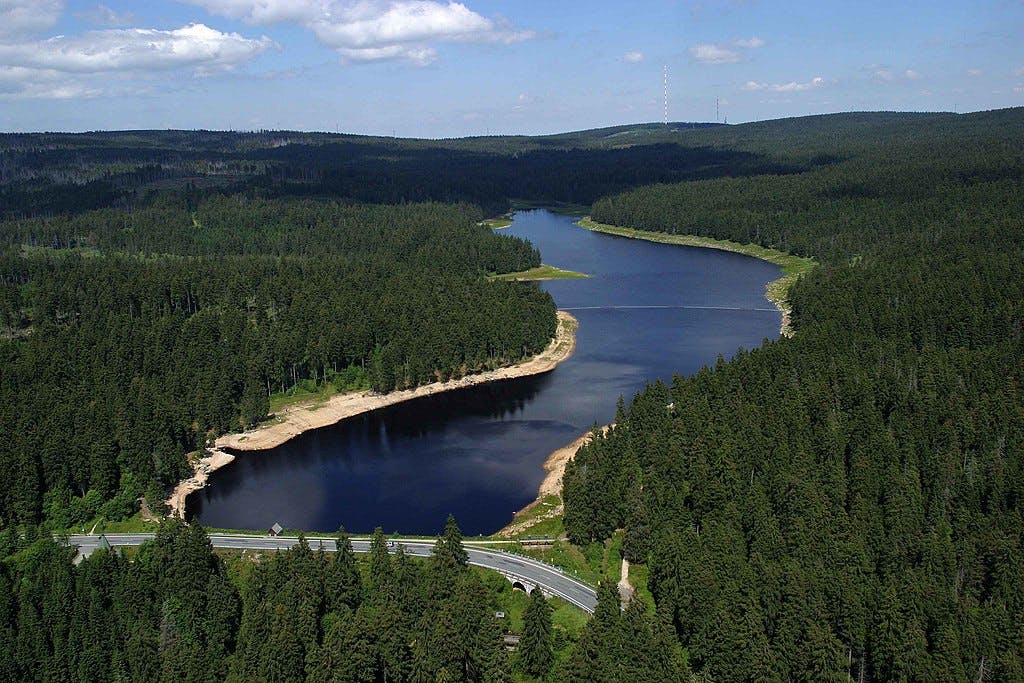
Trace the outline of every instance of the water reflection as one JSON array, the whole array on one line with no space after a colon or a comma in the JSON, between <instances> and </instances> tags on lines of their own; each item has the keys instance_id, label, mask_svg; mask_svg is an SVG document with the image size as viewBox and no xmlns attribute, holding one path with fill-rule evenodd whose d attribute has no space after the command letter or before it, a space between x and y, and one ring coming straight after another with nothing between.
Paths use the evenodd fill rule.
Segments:
<instances>
[{"instance_id":1,"label":"water reflection","mask_svg":"<svg viewBox=\"0 0 1024 683\"><path fill-rule=\"evenodd\" d=\"M592 274L591 279L554 281L544 285L562 307L589 307L574 313L580 321L576 354L550 374L459 390L397 405L301 436L269 452L243 455L230 467L215 474L211 486L189 498L189 511L208 525L233 528L265 528L277 520L287 527L329 531L341 525L362 533L379 525L388 531L434 534L451 511L467 534L489 533L509 522L512 512L531 500L544 474L541 465L548 454L590 428L611 420L618 395L630 397L648 381L692 372L741 347L750 348L777 334L780 316L763 301L764 283L778 276L778 267L746 257L717 251L648 243L592 233L573 226L570 219L542 211L519 213L509 232L532 239L547 263ZM681 306L708 308L588 308L611 306Z\"/></svg>"}]
</instances>

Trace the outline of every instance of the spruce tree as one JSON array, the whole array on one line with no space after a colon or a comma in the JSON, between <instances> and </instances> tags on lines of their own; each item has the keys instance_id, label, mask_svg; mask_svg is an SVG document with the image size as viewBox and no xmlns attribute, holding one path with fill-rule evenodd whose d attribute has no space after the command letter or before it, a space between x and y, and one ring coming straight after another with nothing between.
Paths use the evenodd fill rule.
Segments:
<instances>
[{"instance_id":1,"label":"spruce tree","mask_svg":"<svg viewBox=\"0 0 1024 683\"><path fill-rule=\"evenodd\" d=\"M362 594L361 582L349 535L345 531L344 527L340 527L336 539L336 552L328 564L325 577L326 609L330 611L337 611L344 605L352 609L358 607Z\"/></svg>"},{"instance_id":2,"label":"spruce tree","mask_svg":"<svg viewBox=\"0 0 1024 683\"><path fill-rule=\"evenodd\" d=\"M631 563L646 563L651 547L651 536L650 525L640 477L637 475L628 492L627 509L629 510L626 521L625 534L623 545L623 556Z\"/></svg>"},{"instance_id":3,"label":"spruce tree","mask_svg":"<svg viewBox=\"0 0 1024 683\"><path fill-rule=\"evenodd\" d=\"M443 534L438 540L434 548L434 555L435 565L443 571L454 570L468 565L468 554L463 546L461 532L453 516L449 514Z\"/></svg>"},{"instance_id":4,"label":"spruce tree","mask_svg":"<svg viewBox=\"0 0 1024 683\"><path fill-rule=\"evenodd\" d=\"M553 662L552 625L552 609L538 587L530 593L530 602L525 612L523 633L519 646L519 656L521 665L524 671L535 678L542 678L548 674Z\"/></svg>"},{"instance_id":5,"label":"spruce tree","mask_svg":"<svg viewBox=\"0 0 1024 683\"><path fill-rule=\"evenodd\" d=\"M390 588L392 581L392 571L391 560L388 553L387 544L382 528L378 526L374 531L371 542L370 559L370 586L373 592L374 599L382 599Z\"/></svg>"},{"instance_id":6,"label":"spruce tree","mask_svg":"<svg viewBox=\"0 0 1024 683\"><path fill-rule=\"evenodd\" d=\"M250 368L244 383L239 405L240 419L243 427L247 428L263 420L269 412L269 401L264 383L257 368Z\"/></svg>"}]
</instances>

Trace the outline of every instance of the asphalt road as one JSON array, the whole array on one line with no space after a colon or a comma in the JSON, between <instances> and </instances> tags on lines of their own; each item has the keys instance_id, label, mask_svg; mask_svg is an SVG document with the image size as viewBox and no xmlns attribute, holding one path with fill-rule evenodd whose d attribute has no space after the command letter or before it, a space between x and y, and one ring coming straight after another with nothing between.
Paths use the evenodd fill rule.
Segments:
<instances>
[{"instance_id":1,"label":"asphalt road","mask_svg":"<svg viewBox=\"0 0 1024 683\"><path fill-rule=\"evenodd\" d=\"M538 560L501 551L465 545L470 564L498 571L541 587L546 594L559 597L589 613L593 613L596 605L596 594L593 588L568 575L558 568ZM214 548L246 550L280 550L289 548L298 543L298 537L277 537L210 534L209 538ZM99 547L103 537L112 546L136 546L153 539L155 534L147 533L131 534L73 535L66 538L68 544L79 548L83 555L87 555ZM432 552L434 541L395 540L395 544L400 544L407 555L418 557L430 557ZM327 538L307 538L307 544L315 550L322 548L329 553L337 550L334 540ZM352 538L352 546L355 553L369 553L370 540L363 538Z\"/></svg>"}]
</instances>

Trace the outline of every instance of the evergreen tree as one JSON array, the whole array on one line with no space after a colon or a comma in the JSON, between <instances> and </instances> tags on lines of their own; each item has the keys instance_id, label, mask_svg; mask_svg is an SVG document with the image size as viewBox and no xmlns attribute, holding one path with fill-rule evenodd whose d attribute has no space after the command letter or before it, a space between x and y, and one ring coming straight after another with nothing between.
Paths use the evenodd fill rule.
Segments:
<instances>
[{"instance_id":1,"label":"evergreen tree","mask_svg":"<svg viewBox=\"0 0 1024 683\"><path fill-rule=\"evenodd\" d=\"M552 634L552 609L538 587L530 593L530 602L524 614L523 634L519 644L519 659L524 671L535 678L544 678L551 668L553 661Z\"/></svg>"},{"instance_id":2,"label":"evergreen tree","mask_svg":"<svg viewBox=\"0 0 1024 683\"><path fill-rule=\"evenodd\" d=\"M453 516L449 515L447 519L444 531L435 544L433 554L434 564L439 573L450 577L460 569L466 567L468 563L468 555L462 543L462 536Z\"/></svg>"},{"instance_id":3,"label":"evergreen tree","mask_svg":"<svg viewBox=\"0 0 1024 683\"><path fill-rule=\"evenodd\" d=\"M388 542L385 537L381 527L377 527L372 534L370 556L370 583L375 596L386 596L392 588L392 565L387 546Z\"/></svg>"},{"instance_id":4,"label":"evergreen tree","mask_svg":"<svg viewBox=\"0 0 1024 683\"><path fill-rule=\"evenodd\" d=\"M360 604L362 593L360 577L350 538L342 526L336 537L336 551L328 562L325 577L326 607L327 611L340 611L343 606L354 609Z\"/></svg>"},{"instance_id":5,"label":"evergreen tree","mask_svg":"<svg viewBox=\"0 0 1024 683\"><path fill-rule=\"evenodd\" d=\"M250 368L246 377L240 400L239 410L242 427L247 428L256 424L265 418L269 411L269 399L258 368Z\"/></svg>"}]
</instances>

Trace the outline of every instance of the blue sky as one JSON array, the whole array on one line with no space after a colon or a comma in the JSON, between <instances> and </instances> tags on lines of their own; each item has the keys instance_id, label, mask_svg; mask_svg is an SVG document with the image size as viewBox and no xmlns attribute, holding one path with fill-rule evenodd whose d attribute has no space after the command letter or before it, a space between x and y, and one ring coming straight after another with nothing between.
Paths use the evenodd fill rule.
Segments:
<instances>
[{"instance_id":1,"label":"blue sky","mask_svg":"<svg viewBox=\"0 0 1024 683\"><path fill-rule=\"evenodd\" d=\"M782 3L753 0L696 0L676 2L441 0L155 0L145 2L58 0L0 0L0 131L172 128L338 130L357 133L434 137L505 133L545 133L663 119L663 65L669 69L669 118L676 121L714 121L717 97L722 119L735 122L850 110L975 110L1024 105L1024 0L933 0L926 2L824 0Z\"/></svg>"}]
</instances>

